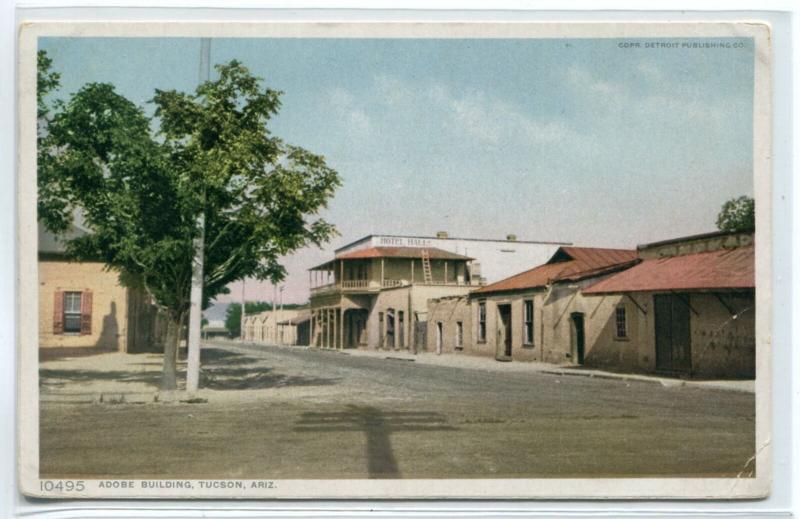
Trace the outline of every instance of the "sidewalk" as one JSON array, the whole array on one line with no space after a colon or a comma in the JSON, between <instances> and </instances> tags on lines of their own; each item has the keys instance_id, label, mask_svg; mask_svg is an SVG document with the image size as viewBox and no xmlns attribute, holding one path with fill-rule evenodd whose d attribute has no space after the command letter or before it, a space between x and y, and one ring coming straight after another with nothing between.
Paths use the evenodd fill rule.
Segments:
<instances>
[{"instance_id":1,"label":"sidewalk","mask_svg":"<svg viewBox=\"0 0 800 519\"><path fill-rule=\"evenodd\" d=\"M429 352L421 352L415 355L406 351L383 351L356 349L332 350L317 348L309 348L310 350L333 354L345 354L355 356L382 358L389 360L412 362L430 365L498 372L520 372L539 373L562 376L576 376L656 383L666 387L691 387L750 393L755 393L755 380L689 380L651 375L620 373L580 367L570 364L559 365L533 361L500 362L491 357L486 357L463 354L437 354Z\"/></svg>"}]
</instances>

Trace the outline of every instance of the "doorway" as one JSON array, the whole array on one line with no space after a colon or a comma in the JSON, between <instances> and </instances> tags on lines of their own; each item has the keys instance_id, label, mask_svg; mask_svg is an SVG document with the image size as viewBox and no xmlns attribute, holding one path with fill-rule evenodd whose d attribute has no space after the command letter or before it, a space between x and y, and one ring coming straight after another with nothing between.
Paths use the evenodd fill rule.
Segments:
<instances>
[{"instance_id":1,"label":"doorway","mask_svg":"<svg viewBox=\"0 0 800 519\"><path fill-rule=\"evenodd\" d=\"M571 313L571 317L574 345L574 350L576 353L577 364L583 365L585 360L585 337L584 314L579 312Z\"/></svg>"},{"instance_id":2,"label":"doorway","mask_svg":"<svg viewBox=\"0 0 800 519\"><path fill-rule=\"evenodd\" d=\"M679 295L654 295L656 348L656 370L662 372L673 374L689 374L691 370L691 352L690 309L688 301L683 301Z\"/></svg>"},{"instance_id":3,"label":"doorway","mask_svg":"<svg viewBox=\"0 0 800 519\"><path fill-rule=\"evenodd\" d=\"M395 347L395 313L393 308L388 308L386 315L386 344L387 348L394 349Z\"/></svg>"},{"instance_id":4,"label":"doorway","mask_svg":"<svg viewBox=\"0 0 800 519\"><path fill-rule=\"evenodd\" d=\"M498 336L498 344L502 346L503 355L508 358L512 357L512 333L511 304L502 304L497 306L499 319Z\"/></svg>"}]
</instances>

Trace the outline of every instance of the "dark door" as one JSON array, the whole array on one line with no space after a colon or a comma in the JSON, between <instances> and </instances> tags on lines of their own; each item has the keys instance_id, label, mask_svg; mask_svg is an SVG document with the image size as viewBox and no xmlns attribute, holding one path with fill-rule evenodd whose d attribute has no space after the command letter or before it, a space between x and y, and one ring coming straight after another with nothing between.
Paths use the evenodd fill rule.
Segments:
<instances>
[{"instance_id":1,"label":"dark door","mask_svg":"<svg viewBox=\"0 0 800 519\"><path fill-rule=\"evenodd\" d=\"M584 313L572 313L571 317L573 328L573 335L575 343L575 347L577 363L583 366L585 357L585 340L584 317Z\"/></svg>"},{"instance_id":2,"label":"dark door","mask_svg":"<svg viewBox=\"0 0 800 519\"><path fill-rule=\"evenodd\" d=\"M500 325L499 332L503 334L501 338L502 342L504 355L507 357L512 357L512 339L511 332L512 328L511 321L511 306L507 304L503 305L498 305L498 310L500 321Z\"/></svg>"},{"instance_id":3,"label":"dark door","mask_svg":"<svg viewBox=\"0 0 800 519\"><path fill-rule=\"evenodd\" d=\"M393 309L388 309L386 316L386 330L387 348L395 348L395 315Z\"/></svg>"},{"instance_id":4,"label":"dark door","mask_svg":"<svg viewBox=\"0 0 800 519\"><path fill-rule=\"evenodd\" d=\"M682 300L676 295L655 295L654 300L655 314L656 370L671 373L689 373L691 369L691 356L690 311L688 303Z\"/></svg>"}]
</instances>

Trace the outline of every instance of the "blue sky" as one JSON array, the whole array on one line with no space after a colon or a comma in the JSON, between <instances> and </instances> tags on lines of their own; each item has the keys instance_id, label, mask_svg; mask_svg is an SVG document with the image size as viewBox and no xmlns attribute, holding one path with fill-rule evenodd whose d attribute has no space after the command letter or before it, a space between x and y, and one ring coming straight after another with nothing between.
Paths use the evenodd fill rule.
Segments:
<instances>
[{"instance_id":1,"label":"blue sky","mask_svg":"<svg viewBox=\"0 0 800 519\"><path fill-rule=\"evenodd\" d=\"M211 46L212 64L238 58L270 87L284 91L283 106L271 129L278 137L324 155L345 182L324 214L342 233L326 251L305 249L287 260L286 302L299 302L307 299L307 268L329 258L334 247L371 233L430 235L445 229L455 236L500 238L511 232L526 240L570 241L583 246L632 247L639 243L714 230L715 217L724 200L752 192L753 43L746 39L728 39L736 48L621 48L617 39L482 40L334 39L214 39ZM187 38L47 38L39 41L62 76L62 96L91 81L110 82L125 96L144 107L156 89L193 90L198 82L200 40ZM267 285L248 283L248 297L269 299L273 291Z\"/></svg>"}]
</instances>

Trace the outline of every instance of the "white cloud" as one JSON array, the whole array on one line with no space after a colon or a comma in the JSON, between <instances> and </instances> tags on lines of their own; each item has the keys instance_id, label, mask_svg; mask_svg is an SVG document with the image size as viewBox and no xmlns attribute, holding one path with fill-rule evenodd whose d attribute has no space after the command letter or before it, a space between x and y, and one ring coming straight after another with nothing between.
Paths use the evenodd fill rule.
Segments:
<instances>
[{"instance_id":1,"label":"white cloud","mask_svg":"<svg viewBox=\"0 0 800 519\"><path fill-rule=\"evenodd\" d=\"M328 101L336 116L339 121L343 121L345 126L345 131L353 137L362 137L370 133L372 129L372 123L370 118L364 109L358 105L354 96L349 92L341 88L334 88L328 95Z\"/></svg>"}]
</instances>

